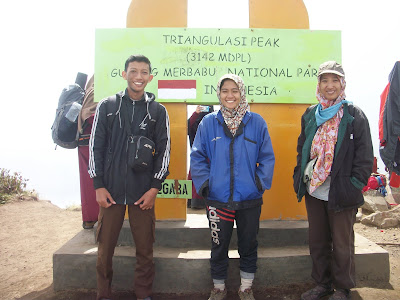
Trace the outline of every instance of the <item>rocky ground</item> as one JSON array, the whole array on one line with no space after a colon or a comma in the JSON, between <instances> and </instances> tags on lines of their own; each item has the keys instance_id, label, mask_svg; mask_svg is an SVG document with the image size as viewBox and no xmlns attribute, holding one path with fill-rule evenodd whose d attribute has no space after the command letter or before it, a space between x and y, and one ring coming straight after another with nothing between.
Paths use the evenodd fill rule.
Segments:
<instances>
[{"instance_id":1,"label":"rocky ground","mask_svg":"<svg viewBox=\"0 0 400 300\"><path fill-rule=\"evenodd\" d=\"M67 210L58 208L47 201L17 201L0 205L0 260L0 299L8 300L12 299L59 300L95 300L95 292L84 290L59 292L55 293L52 286L52 256L54 252L81 230L81 211ZM374 287L363 287L363 282L359 283L360 287L352 291L352 299L379 300L383 299L390 300L400 299L400 238L399 227L382 229L357 223L354 228L358 233L379 244L390 253L391 275L390 284L374 283ZM255 294L256 299L267 299L271 300L284 299L290 300L299 299L302 292L312 286L310 283L301 285L289 285L281 287L267 287L262 291ZM193 300L208 299L208 290L202 294L190 295L155 295L154 300L188 299ZM115 299L136 299L129 294L124 293L115 294ZM229 293L228 299L239 299L235 293Z\"/></svg>"}]
</instances>

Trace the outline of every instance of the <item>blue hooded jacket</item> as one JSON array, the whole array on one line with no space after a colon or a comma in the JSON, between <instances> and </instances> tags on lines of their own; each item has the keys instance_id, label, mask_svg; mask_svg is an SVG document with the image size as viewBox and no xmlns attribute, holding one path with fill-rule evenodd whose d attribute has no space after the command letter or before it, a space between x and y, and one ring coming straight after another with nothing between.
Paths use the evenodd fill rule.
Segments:
<instances>
[{"instance_id":1,"label":"blue hooded jacket","mask_svg":"<svg viewBox=\"0 0 400 300\"><path fill-rule=\"evenodd\" d=\"M252 112L246 112L239 127L234 136L230 132L220 111L205 116L199 126L193 145L191 155L191 173L194 184L199 194L205 198L207 205L218 207L223 207L235 210L253 207L261 205L263 192L271 187L275 161L272 145L265 120L259 114Z\"/></svg>"}]
</instances>

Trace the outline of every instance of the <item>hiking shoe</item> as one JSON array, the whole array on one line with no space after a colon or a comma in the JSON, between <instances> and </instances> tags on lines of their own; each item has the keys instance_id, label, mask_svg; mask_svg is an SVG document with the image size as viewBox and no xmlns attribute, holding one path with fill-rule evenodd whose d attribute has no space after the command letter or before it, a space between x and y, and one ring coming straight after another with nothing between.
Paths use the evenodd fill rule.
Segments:
<instances>
[{"instance_id":1,"label":"hiking shoe","mask_svg":"<svg viewBox=\"0 0 400 300\"><path fill-rule=\"evenodd\" d=\"M246 289L242 292L239 288L238 294L241 300L255 300L254 296L253 295L252 289L250 288Z\"/></svg>"},{"instance_id":2,"label":"hiking shoe","mask_svg":"<svg viewBox=\"0 0 400 300\"><path fill-rule=\"evenodd\" d=\"M333 290L334 289L325 287L325 286L318 285L315 287L305 292L301 295L301 300L316 300L321 298L325 296L333 293Z\"/></svg>"},{"instance_id":3,"label":"hiking shoe","mask_svg":"<svg viewBox=\"0 0 400 300\"><path fill-rule=\"evenodd\" d=\"M227 292L226 288L223 290L218 289L214 288L211 291L210 298L209 296L208 300L222 300L226 298Z\"/></svg>"},{"instance_id":4,"label":"hiking shoe","mask_svg":"<svg viewBox=\"0 0 400 300\"><path fill-rule=\"evenodd\" d=\"M92 229L97 221L83 221L82 226L85 229Z\"/></svg>"},{"instance_id":5,"label":"hiking shoe","mask_svg":"<svg viewBox=\"0 0 400 300\"><path fill-rule=\"evenodd\" d=\"M350 290L342 289L336 289L336 291L334 293L328 300L344 300L351 299Z\"/></svg>"}]
</instances>

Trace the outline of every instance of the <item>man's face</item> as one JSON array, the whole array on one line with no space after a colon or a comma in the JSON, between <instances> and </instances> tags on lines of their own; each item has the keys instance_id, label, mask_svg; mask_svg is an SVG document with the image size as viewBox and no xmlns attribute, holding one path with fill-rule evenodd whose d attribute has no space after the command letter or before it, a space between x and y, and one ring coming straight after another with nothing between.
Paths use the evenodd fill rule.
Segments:
<instances>
[{"instance_id":1,"label":"man's face","mask_svg":"<svg viewBox=\"0 0 400 300\"><path fill-rule=\"evenodd\" d=\"M122 76L127 82L129 90L138 96L142 96L142 95L147 84L153 79L153 75L150 74L149 66L147 63L134 61L135 62L130 62L128 66L127 71L123 71Z\"/></svg>"}]
</instances>

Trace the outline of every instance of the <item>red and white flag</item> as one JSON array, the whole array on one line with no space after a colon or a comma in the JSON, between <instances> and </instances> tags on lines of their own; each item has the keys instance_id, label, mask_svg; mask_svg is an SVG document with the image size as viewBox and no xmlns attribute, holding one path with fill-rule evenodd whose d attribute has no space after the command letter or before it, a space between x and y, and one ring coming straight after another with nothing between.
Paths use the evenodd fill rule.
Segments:
<instances>
[{"instance_id":1,"label":"red and white flag","mask_svg":"<svg viewBox=\"0 0 400 300\"><path fill-rule=\"evenodd\" d=\"M158 99L196 99L196 80L158 80Z\"/></svg>"}]
</instances>

